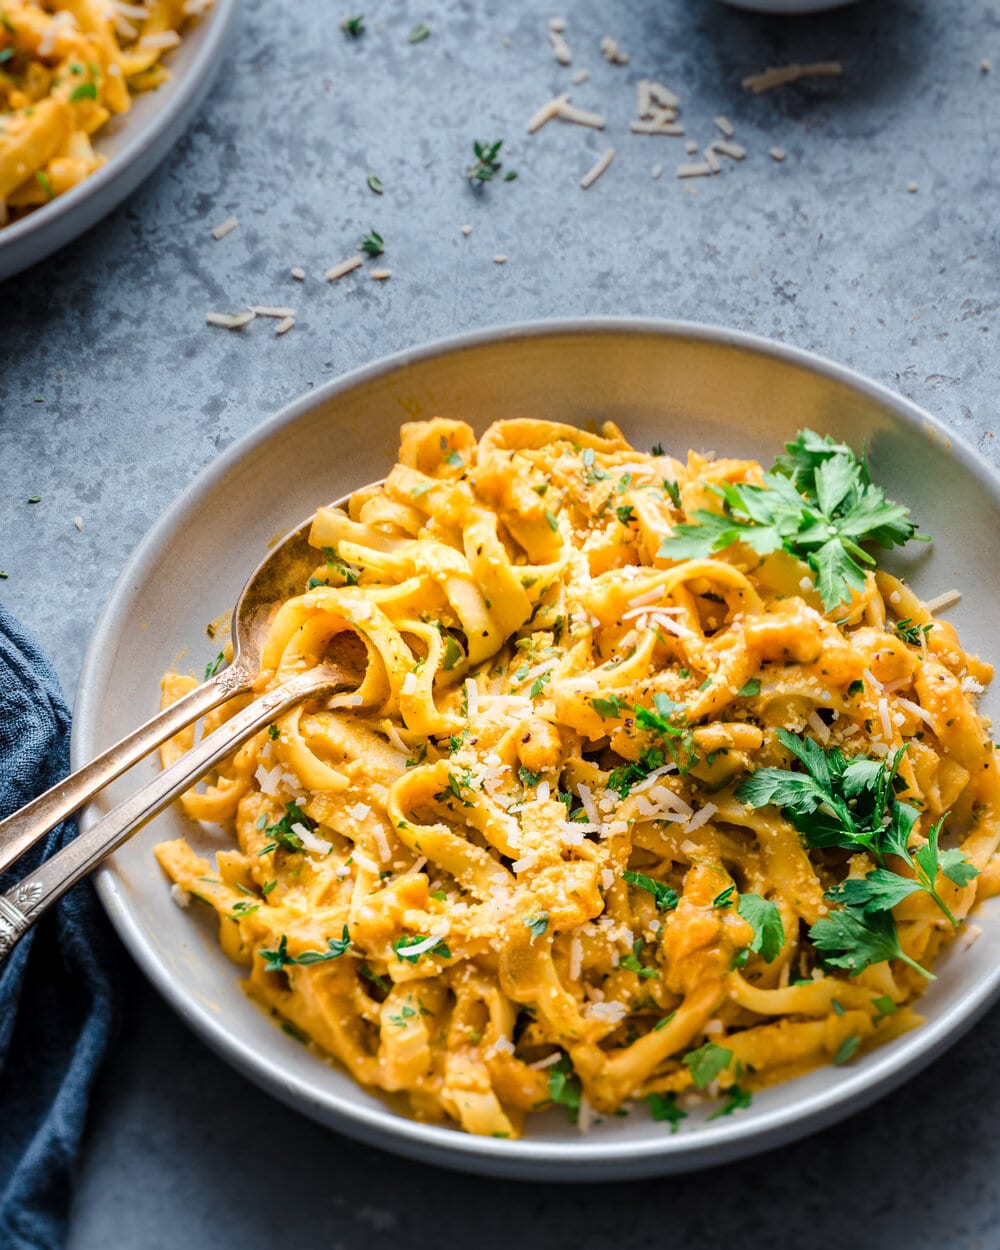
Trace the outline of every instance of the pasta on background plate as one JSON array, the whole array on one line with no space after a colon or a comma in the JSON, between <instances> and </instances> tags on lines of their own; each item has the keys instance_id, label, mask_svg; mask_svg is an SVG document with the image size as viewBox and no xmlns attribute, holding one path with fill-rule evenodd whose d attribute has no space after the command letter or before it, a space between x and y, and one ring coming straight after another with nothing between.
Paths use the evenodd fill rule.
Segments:
<instances>
[{"instance_id":1,"label":"pasta on background plate","mask_svg":"<svg viewBox=\"0 0 1000 1250\"><path fill-rule=\"evenodd\" d=\"M129 112L133 95L157 88L170 77L160 58L180 43L185 24L207 12L212 0L148 0L147 4L113 0L0 0L0 227L69 190L101 167L107 159L96 152L90 139L115 116Z\"/></svg>"},{"instance_id":2,"label":"pasta on background plate","mask_svg":"<svg viewBox=\"0 0 1000 1250\"><path fill-rule=\"evenodd\" d=\"M920 1022L914 1008L935 960L978 900L1000 889L1000 792L994 746L974 702L993 673L900 581L877 568L869 549L904 544L917 529L905 508L888 500L849 447L803 430L767 472L754 461L636 452L610 422L598 434L539 420L500 421L479 438L461 421L438 419L403 426L399 461L382 484L355 493L346 511L320 507L312 526L316 573L275 615L263 656L268 685L280 682L350 639L368 650L360 689L289 711L180 800L191 819L223 825L233 839L211 864L181 838L156 848L180 903L194 895L217 912L222 949L247 970L246 988L298 1037L340 1061L363 1086L406 1095L412 1115L479 1134L518 1137L528 1112L562 1103L574 1122L632 1111L639 1099L673 1131L695 1104L711 1098L713 1116L741 1111L759 1087L831 1061L840 1064ZM170 673L162 685L168 703L197 681ZM167 764L195 741L192 727L163 749ZM244 696L205 718L208 731L253 696Z\"/></svg>"}]
</instances>

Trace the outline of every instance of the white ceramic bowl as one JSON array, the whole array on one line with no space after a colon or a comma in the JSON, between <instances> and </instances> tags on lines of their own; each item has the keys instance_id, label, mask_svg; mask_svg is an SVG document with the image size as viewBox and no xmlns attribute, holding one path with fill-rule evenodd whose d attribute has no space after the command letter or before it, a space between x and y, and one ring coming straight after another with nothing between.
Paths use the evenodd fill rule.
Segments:
<instances>
[{"instance_id":1,"label":"white ceramic bowl","mask_svg":"<svg viewBox=\"0 0 1000 1250\"><path fill-rule=\"evenodd\" d=\"M681 455L690 447L771 460L783 441L804 425L869 448L876 475L892 496L910 505L934 545L919 544L896 565L926 598L960 584L966 595L950 614L968 648L994 655L1000 591L995 572L995 536L1000 530L1000 483L977 455L906 399L811 354L742 334L695 325L613 320L537 324L482 332L398 354L312 391L242 439L203 472L149 533L124 570L96 628L84 665L75 717L72 760L78 766L156 709L159 677L188 646L185 663L197 669L217 650L203 635L206 623L232 605L245 576L273 536L297 524L319 504L383 475L394 459L400 422L439 414L467 419L480 428L498 417L533 416L586 424L611 416L640 448L659 442ZM176 812L166 812L118 853L97 879L100 895L123 941L163 995L206 1042L258 1084L320 1122L401 1153L477 1172L534 1179L604 1179L688 1170L769 1148L830 1123L892 1089L951 1044L993 1001L1000 983L1000 911L989 904L978 918L984 936L970 948L956 942L923 1000L927 1024L847 1067L828 1067L758 1093L743 1114L709 1123L691 1118L673 1137L640 1110L625 1119L611 1118L581 1137L558 1110L529 1121L529 1137L516 1141L472 1137L455 1130L416 1123L284 1034L239 990L240 971L221 954L209 918L177 909L150 850L156 841L192 831ZM86 815L89 823L155 770L150 760L127 782L116 783Z\"/></svg>"},{"instance_id":2,"label":"white ceramic bowl","mask_svg":"<svg viewBox=\"0 0 1000 1250\"><path fill-rule=\"evenodd\" d=\"M186 34L181 44L165 59L172 76L161 88L134 98L132 109L95 136L95 148L110 159L93 176L10 226L0 228L0 282L35 264L83 233L120 204L157 166L193 119L214 80L238 14L238 0L216 0L211 12Z\"/></svg>"}]
</instances>

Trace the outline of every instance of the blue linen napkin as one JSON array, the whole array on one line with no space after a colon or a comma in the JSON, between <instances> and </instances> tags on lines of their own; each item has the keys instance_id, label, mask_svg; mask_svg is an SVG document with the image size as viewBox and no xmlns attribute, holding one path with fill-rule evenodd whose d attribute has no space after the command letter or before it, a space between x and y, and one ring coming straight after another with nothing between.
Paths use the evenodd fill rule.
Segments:
<instances>
[{"instance_id":1,"label":"blue linen napkin","mask_svg":"<svg viewBox=\"0 0 1000 1250\"><path fill-rule=\"evenodd\" d=\"M75 887L23 938L0 969L0 1250L57 1250L63 1244L73 1180L89 1098L116 1016L118 951L90 882ZM0 818L7 816L68 774L70 716L55 672L21 624L0 603ZM75 821L64 822L0 878L0 893L75 836Z\"/></svg>"}]
</instances>

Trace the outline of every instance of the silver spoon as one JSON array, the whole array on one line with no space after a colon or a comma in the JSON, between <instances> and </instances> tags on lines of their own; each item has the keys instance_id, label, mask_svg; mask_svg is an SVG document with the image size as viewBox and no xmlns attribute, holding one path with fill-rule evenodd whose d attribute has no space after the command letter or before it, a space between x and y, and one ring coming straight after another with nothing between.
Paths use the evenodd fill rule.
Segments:
<instances>
[{"instance_id":1,"label":"silver spoon","mask_svg":"<svg viewBox=\"0 0 1000 1250\"><path fill-rule=\"evenodd\" d=\"M268 627L279 602L304 590L308 575L321 560L316 550L307 544L312 517L275 546L249 577L232 612L231 634L234 649L233 662L119 742L0 823L0 873L67 816L79 809L105 786L176 733L212 709L251 688L260 671L262 650Z\"/></svg>"},{"instance_id":2,"label":"silver spoon","mask_svg":"<svg viewBox=\"0 0 1000 1250\"><path fill-rule=\"evenodd\" d=\"M329 660L265 693L205 738L147 785L124 801L0 897L0 964L30 927L55 902L133 834L210 769L214 763L235 751L239 746L289 708L308 699L358 685L363 675L363 666L348 656L341 662Z\"/></svg>"}]
</instances>

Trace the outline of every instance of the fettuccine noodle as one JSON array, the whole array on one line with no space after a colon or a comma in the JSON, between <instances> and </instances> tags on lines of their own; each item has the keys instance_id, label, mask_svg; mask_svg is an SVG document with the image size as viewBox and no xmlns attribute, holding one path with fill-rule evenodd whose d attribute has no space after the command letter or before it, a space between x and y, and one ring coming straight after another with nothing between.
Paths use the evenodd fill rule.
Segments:
<instances>
[{"instance_id":1,"label":"fettuccine noodle","mask_svg":"<svg viewBox=\"0 0 1000 1250\"><path fill-rule=\"evenodd\" d=\"M1000 887L1000 793L994 749L974 701L993 673L895 577L873 571L847 604L825 612L808 566L783 551L762 557L738 543L708 558L672 561L657 554L664 539L696 509L719 508L712 485L761 481L756 462L639 454L609 422L599 435L535 419L498 422L479 441L466 423L438 419L402 427L400 458L383 485L354 494L347 512L320 507L311 530L318 566L309 586L279 609L263 660L270 686L320 659L348 631L364 640L369 666L360 691L294 710L247 744L181 803L191 819L224 825L234 842L210 864L181 839L156 848L182 902L193 894L217 912L222 949L247 970L247 991L366 1086L407 1095L412 1115L481 1134L518 1137L527 1113L562 1101L583 1121L643 1097L676 1119L688 1102L751 1090L892 1038L920 1021L912 1006L926 980L901 958L882 959L855 975L823 965L807 930L834 910L824 892L875 867L867 855L809 849L778 807L741 803L734 789L758 768L789 764L779 729L877 760L905 745L895 786L919 811L915 843L947 812L945 835L980 872L969 884L937 883L955 921ZM926 969L957 930L927 893L914 893L894 908L902 952ZM678 729L659 735L636 715L660 696L683 712ZM772 951L760 942L744 899L751 896L780 923ZM197 683L172 673L163 680L167 703ZM164 749L167 763L194 742L193 728ZM205 730L222 723L248 696L208 716ZM916 642L892 630L901 618L916 623Z\"/></svg>"}]
</instances>

